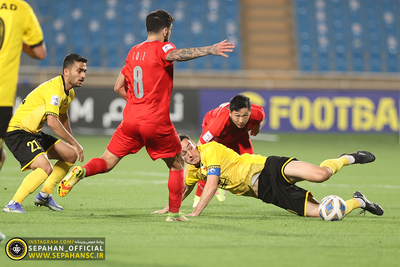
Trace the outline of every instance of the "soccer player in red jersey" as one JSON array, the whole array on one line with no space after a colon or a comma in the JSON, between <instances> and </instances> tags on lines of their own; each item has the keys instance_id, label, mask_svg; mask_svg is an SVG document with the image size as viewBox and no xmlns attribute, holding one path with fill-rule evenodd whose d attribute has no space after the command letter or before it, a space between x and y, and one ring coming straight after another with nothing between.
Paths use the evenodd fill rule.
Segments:
<instances>
[{"instance_id":1,"label":"soccer player in red jersey","mask_svg":"<svg viewBox=\"0 0 400 267\"><path fill-rule=\"evenodd\" d=\"M260 132L261 124L265 116L264 110L261 106L250 103L250 99L244 95L236 95L231 99L229 103L222 103L219 107L208 112L203 119L202 128L202 133L198 145L201 145L213 141L219 142L232 149L240 155L245 153L254 154L252 143L249 134L249 130L251 135L255 136ZM205 185L207 181L199 180L193 205L193 207L196 207L199 201ZM216 193L218 200L223 201L225 200L223 189L219 189Z\"/></svg>"},{"instance_id":2,"label":"soccer player in red jersey","mask_svg":"<svg viewBox=\"0 0 400 267\"><path fill-rule=\"evenodd\" d=\"M183 160L181 154L181 146L179 138L169 116L170 99L173 86L173 61L185 61L208 55L216 55L228 57L225 53L233 51L234 44L225 40L219 43L207 47L177 49L169 40L174 19L169 13L163 10L157 10L150 13L146 18L146 26L148 34L147 40L133 47L128 54L125 65L122 69L116 82L114 90L128 101L123 112L123 120L117 128L104 154L99 158L94 158L81 167L77 166L60 182L58 194L64 197L80 179L97 174L107 172L114 168L123 157L129 154L136 154L144 145L151 158L155 160L160 158L164 160L170 170L168 183L169 193L169 213L166 221L182 221L187 219L179 214L183 190Z\"/></svg>"}]
</instances>

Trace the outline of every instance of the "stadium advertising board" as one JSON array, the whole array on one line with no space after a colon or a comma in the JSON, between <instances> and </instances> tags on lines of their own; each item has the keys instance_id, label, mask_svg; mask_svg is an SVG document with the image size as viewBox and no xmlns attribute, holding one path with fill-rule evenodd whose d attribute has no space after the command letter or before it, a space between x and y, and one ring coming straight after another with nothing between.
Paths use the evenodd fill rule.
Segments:
<instances>
[{"instance_id":1,"label":"stadium advertising board","mask_svg":"<svg viewBox=\"0 0 400 267\"><path fill-rule=\"evenodd\" d=\"M70 106L69 116L73 133L94 135L99 134L107 134L111 135L119 124L122 119L122 112L125 105L126 101L111 89L102 89L86 87L75 89L76 96ZM173 123L178 130L183 129L197 132L198 118L198 90L174 90L171 97L170 115ZM29 92L35 88L35 86L19 86L15 106L17 107Z\"/></svg>"},{"instance_id":2,"label":"stadium advertising board","mask_svg":"<svg viewBox=\"0 0 400 267\"><path fill-rule=\"evenodd\" d=\"M252 103L260 105L264 107L266 118L265 123L260 131L265 132L378 132L397 132L399 129L399 93L392 91L353 91L351 92L343 91L251 91L244 90L202 90L200 94L201 110L198 118L203 118L206 112L218 106L222 103L228 101L235 95L241 93L250 97Z\"/></svg>"}]
</instances>

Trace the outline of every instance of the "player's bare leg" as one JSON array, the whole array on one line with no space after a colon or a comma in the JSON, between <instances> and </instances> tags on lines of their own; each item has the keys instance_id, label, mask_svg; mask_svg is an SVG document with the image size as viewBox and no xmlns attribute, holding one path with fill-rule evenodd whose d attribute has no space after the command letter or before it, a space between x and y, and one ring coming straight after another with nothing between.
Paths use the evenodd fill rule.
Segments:
<instances>
[{"instance_id":1,"label":"player's bare leg","mask_svg":"<svg viewBox=\"0 0 400 267\"><path fill-rule=\"evenodd\" d=\"M306 162L300 161L291 161L285 166L284 173L289 181L294 184L294 183L305 180L312 182L320 183L326 181L332 176L334 172L330 168L326 167L320 167Z\"/></svg>"},{"instance_id":2,"label":"player's bare leg","mask_svg":"<svg viewBox=\"0 0 400 267\"><path fill-rule=\"evenodd\" d=\"M6 153L4 148L3 147L3 140L4 139L0 138L0 170L1 170L6 158Z\"/></svg>"},{"instance_id":3,"label":"player's bare leg","mask_svg":"<svg viewBox=\"0 0 400 267\"><path fill-rule=\"evenodd\" d=\"M310 195L308 199L307 198L306 208L306 212L305 216L308 217L319 217L319 210L318 212L319 205L319 201L317 201L314 197Z\"/></svg>"}]
</instances>

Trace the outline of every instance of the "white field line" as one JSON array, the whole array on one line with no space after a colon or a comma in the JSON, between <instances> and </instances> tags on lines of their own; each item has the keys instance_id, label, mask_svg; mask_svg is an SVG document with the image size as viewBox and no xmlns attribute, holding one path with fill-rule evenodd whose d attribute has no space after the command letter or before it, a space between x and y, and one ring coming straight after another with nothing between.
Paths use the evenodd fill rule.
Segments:
<instances>
[{"instance_id":1,"label":"white field line","mask_svg":"<svg viewBox=\"0 0 400 267\"><path fill-rule=\"evenodd\" d=\"M275 142L279 141L279 136L276 134L261 134L261 133L256 136L250 136L251 139L254 140L270 142Z\"/></svg>"}]
</instances>

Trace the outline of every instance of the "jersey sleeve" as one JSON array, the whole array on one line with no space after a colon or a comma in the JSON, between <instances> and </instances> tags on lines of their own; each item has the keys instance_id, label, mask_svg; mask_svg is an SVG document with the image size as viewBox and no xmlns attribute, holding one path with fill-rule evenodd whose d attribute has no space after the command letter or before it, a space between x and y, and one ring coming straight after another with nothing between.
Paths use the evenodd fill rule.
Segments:
<instances>
[{"instance_id":1,"label":"jersey sleeve","mask_svg":"<svg viewBox=\"0 0 400 267\"><path fill-rule=\"evenodd\" d=\"M23 41L31 47L42 43L43 39L43 33L39 22L32 8L31 8L28 4L27 9L26 19L24 23L24 28Z\"/></svg>"},{"instance_id":2,"label":"jersey sleeve","mask_svg":"<svg viewBox=\"0 0 400 267\"><path fill-rule=\"evenodd\" d=\"M203 128L203 131L201 136L200 137L200 143L203 144L213 141L215 141L221 134L226 124L229 120L229 114L228 112L224 112L219 114L215 117L211 119L207 126Z\"/></svg>"},{"instance_id":3,"label":"jersey sleeve","mask_svg":"<svg viewBox=\"0 0 400 267\"><path fill-rule=\"evenodd\" d=\"M58 117L60 112L61 99L62 99L60 90L57 90L55 85L51 87L48 87L53 89L51 90L46 91L46 93L44 97L45 99L45 105L46 109L45 114L48 115L52 115Z\"/></svg>"},{"instance_id":4,"label":"jersey sleeve","mask_svg":"<svg viewBox=\"0 0 400 267\"><path fill-rule=\"evenodd\" d=\"M167 61L166 57L171 51L176 50L176 48L174 44L169 42L163 42L165 43L160 43L162 44L160 48L160 49L157 50L157 54L158 52L162 62L162 65L165 67L170 65L173 64L173 61Z\"/></svg>"},{"instance_id":5,"label":"jersey sleeve","mask_svg":"<svg viewBox=\"0 0 400 267\"><path fill-rule=\"evenodd\" d=\"M252 104L251 109L250 121L249 126L252 127L257 126L263 121L265 117L265 113L263 107L260 107L262 106Z\"/></svg>"},{"instance_id":6,"label":"jersey sleeve","mask_svg":"<svg viewBox=\"0 0 400 267\"><path fill-rule=\"evenodd\" d=\"M207 171L207 175L215 175L220 176L221 172L221 163L223 151L222 149L223 147L224 146L216 142L212 142L205 145L201 152L202 157L205 156L202 159L202 163L205 164Z\"/></svg>"},{"instance_id":7,"label":"jersey sleeve","mask_svg":"<svg viewBox=\"0 0 400 267\"><path fill-rule=\"evenodd\" d=\"M192 165L188 165L188 174L185 180L186 185L191 186L195 185L200 179L198 178L197 173L199 169Z\"/></svg>"}]
</instances>

